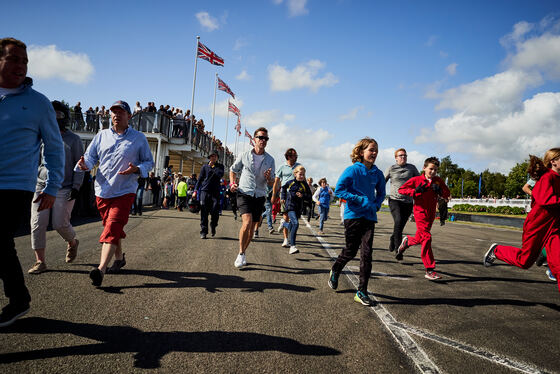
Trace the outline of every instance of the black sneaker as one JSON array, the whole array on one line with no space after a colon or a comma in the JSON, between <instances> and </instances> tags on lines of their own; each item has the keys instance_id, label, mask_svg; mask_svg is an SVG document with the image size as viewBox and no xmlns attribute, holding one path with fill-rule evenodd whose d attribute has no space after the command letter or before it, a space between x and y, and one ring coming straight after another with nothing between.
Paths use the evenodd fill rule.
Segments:
<instances>
[{"instance_id":1,"label":"black sneaker","mask_svg":"<svg viewBox=\"0 0 560 374\"><path fill-rule=\"evenodd\" d=\"M542 251L541 251L536 261L535 260L535 265L540 267L541 266L543 265L546 260L546 256L544 255Z\"/></svg>"},{"instance_id":2,"label":"black sneaker","mask_svg":"<svg viewBox=\"0 0 560 374\"><path fill-rule=\"evenodd\" d=\"M103 280L103 274L98 268L94 268L94 269L90 271L89 276L92 281L92 285L96 286L97 287L101 286L101 284Z\"/></svg>"},{"instance_id":3,"label":"black sneaker","mask_svg":"<svg viewBox=\"0 0 560 374\"><path fill-rule=\"evenodd\" d=\"M338 282L339 274L337 274L331 269L329 276L328 284L331 289L336 290L338 286Z\"/></svg>"},{"instance_id":4,"label":"black sneaker","mask_svg":"<svg viewBox=\"0 0 560 374\"><path fill-rule=\"evenodd\" d=\"M363 305L370 306L374 305L374 303L369 297L367 294L367 292L363 292L359 290L358 290L354 297L354 301L361 303Z\"/></svg>"},{"instance_id":5,"label":"black sneaker","mask_svg":"<svg viewBox=\"0 0 560 374\"><path fill-rule=\"evenodd\" d=\"M216 234L216 227L211 227L211 235L213 238Z\"/></svg>"},{"instance_id":6,"label":"black sneaker","mask_svg":"<svg viewBox=\"0 0 560 374\"><path fill-rule=\"evenodd\" d=\"M114 274L119 272L121 268L125 266L126 264L125 255L123 252L123 258L124 259L120 260L115 259L113 264L111 267L107 268L106 273L110 273Z\"/></svg>"},{"instance_id":7,"label":"black sneaker","mask_svg":"<svg viewBox=\"0 0 560 374\"><path fill-rule=\"evenodd\" d=\"M203 233L200 235L201 240L202 239L207 239L207 234Z\"/></svg>"},{"instance_id":8,"label":"black sneaker","mask_svg":"<svg viewBox=\"0 0 560 374\"><path fill-rule=\"evenodd\" d=\"M2 313L0 315L0 327L5 327L9 326L15 322L19 318L23 316L29 312L30 308L29 302L25 304L9 304L2 309Z\"/></svg>"},{"instance_id":9,"label":"black sneaker","mask_svg":"<svg viewBox=\"0 0 560 374\"><path fill-rule=\"evenodd\" d=\"M486 267L490 267L494 262L496 258L495 253L495 248L496 248L498 244L497 243L493 243L488 250L484 256L483 261L483 265Z\"/></svg>"}]
</instances>

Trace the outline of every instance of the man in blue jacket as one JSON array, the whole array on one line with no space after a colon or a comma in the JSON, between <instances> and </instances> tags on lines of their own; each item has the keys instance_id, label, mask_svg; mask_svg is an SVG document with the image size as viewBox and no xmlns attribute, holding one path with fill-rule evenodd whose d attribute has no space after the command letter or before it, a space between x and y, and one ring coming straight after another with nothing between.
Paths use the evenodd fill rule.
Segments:
<instances>
[{"instance_id":1,"label":"man in blue jacket","mask_svg":"<svg viewBox=\"0 0 560 374\"><path fill-rule=\"evenodd\" d=\"M8 305L3 308L0 317L0 328L11 324L29 311L31 298L25 284L22 270L15 247L14 235L26 213L30 212L33 193L36 185L41 143L44 145L43 152L44 164L48 171L44 189L38 193L35 202L39 203L38 211L52 208L57 192L61 185L64 173L64 147L54 109L48 98L31 88L32 82L31 78L26 77L28 61L25 44L17 39L4 38L0 40L0 116L0 188L0 198L3 202L3 209L10 215L0 227L0 278L3 282L5 295L9 300Z\"/></svg>"},{"instance_id":2,"label":"man in blue jacket","mask_svg":"<svg viewBox=\"0 0 560 374\"><path fill-rule=\"evenodd\" d=\"M221 179L224 174L224 165L218 162L219 154L215 149L208 157L210 161L202 167L200 174L193 193L193 198L199 197L201 208L200 215L201 213L201 230L200 234L202 239L206 239L208 232L208 213L211 217L210 225L212 238L216 233L216 228L218 224L220 209L220 195Z\"/></svg>"}]
</instances>

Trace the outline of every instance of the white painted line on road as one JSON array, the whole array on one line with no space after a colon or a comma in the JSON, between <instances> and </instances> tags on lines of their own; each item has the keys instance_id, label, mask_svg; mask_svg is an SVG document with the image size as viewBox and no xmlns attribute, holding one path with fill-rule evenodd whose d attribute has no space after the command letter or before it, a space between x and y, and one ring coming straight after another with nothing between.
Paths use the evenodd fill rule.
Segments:
<instances>
[{"instance_id":1,"label":"white painted line on road","mask_svg":"<svg viewBox=\"0 0 560 374\"><path fill-rule=\"evenodd\" d=\"M391 323L396 327L407 331L412 334L440 343L478 357L509 368L530 374L544 374L546 372L528 364L515 361L511 359L494 354L484 349L477 348L464 343L458 342L448 338L439 336L426 331L397 322Z\"/></svg>"},{"instance_id":2,"label":"white painted line on road","mask_svg":"<svg viewBox=\"0 0 560 374\"><path fill-rule=\"evenodd\" d=\"M395 276L385 273L380 272L376 272L372 271L371 275L376 276L387 277L392 279L399 280L407 281L411 279L412 278L408 278L399 276ZM355 272L359 272L359 267L357 266L347 266L347 268Z\"/></svg>"},{"instance_id":3,"label":"white painted line on road","mask_svg":"<svg viewBox=\"0 0 560 374\"><path fill-rule=\"evenodd\" d=\"M521 372L529 374L545 374L546 372L528 364L520 362L488 352L487 350L478 348L410 326L397 322L385 307L380 304L378 299L368 290L371 297L378 303L370 308L378 317L389 331L405 352L413 361L419 370L424 373L440 373L439 368L430 359L427 355L410 336L408 333L437 342L466 353ZM307 226L313 234L332 258L336 258L338 255L332 248L332 246L321 237L317 235L314 230L304 218ZM359 283L359 278L353 271L359 271L359 267L355 266L347 266L348 270L353 270L344 272L349 279L357 289Z\"/></svg>"},{"instance_id":4,"label":"white painted line on road","mask_svg":"<svg viewBox=\"0 0 560 374\"><path fill-rule=\"evenodd\" d=\"M421 372L429 374L434 373L440 373L439 369L435 364L405 330L391 325L396 322L392 315L382 306L378 302L377 305L370 308L378 317L393 337ZM337 254L332 248L330 244L317 234L306 219L304 219L308 228L322 245L323 247L332 258L336 258ZM346 273L347 276L356 288L358 285L358 277L353 273Z\"/></svg>"}]
</instances>

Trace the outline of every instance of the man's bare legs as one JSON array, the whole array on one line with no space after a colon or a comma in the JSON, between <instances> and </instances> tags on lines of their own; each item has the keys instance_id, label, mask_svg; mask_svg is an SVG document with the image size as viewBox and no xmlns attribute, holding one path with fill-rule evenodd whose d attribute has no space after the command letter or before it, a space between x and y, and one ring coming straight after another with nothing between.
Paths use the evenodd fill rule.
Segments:
<instances>
[{"instance_id":1,"label":"man's bare legs","mask_svg":"<svg viewBox=\"0 0 560 374\"><path fill-rule=\"evenodd\" d=\"M98 268L101 272L105 273L108 265L114 255L117 260L123 260L123 255L121 243L120 238L117 244L107 243L103 243L101 252L101 256L100 263Z\"/></svg>"},{"instance_id":2,"label":"man's bare legs","mask_svg":"<svg viewBox=\"0 0 560 374\"><path fill-rule=\"evenodd\" d=\"M246 213L241 215L242 221L242 225L240 229L239 236L239 253L244 254L252 239L254 231L254 226L251 213Z\"/></svg>"}]
</instances>

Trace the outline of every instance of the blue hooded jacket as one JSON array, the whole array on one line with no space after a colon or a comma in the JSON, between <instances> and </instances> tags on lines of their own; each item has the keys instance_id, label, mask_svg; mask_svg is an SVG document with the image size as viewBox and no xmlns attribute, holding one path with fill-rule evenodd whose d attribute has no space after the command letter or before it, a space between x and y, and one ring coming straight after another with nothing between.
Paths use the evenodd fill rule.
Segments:
<instances>
[{"instance_id":1,"label":"blue hooded jacket","mask_svg":"<svg viewBox=\"0 0 560 374\"><path fill-rule=\"evenodd\" d=\"M335 191L336 196L347 201L346 207L344 213L344 220L349 219L364 218L372 221L377 222L377 213L385 197L385 179L383 174L374 164L369 170L362 162L357 162L345 169L338 181Z\"/></svg>"},{"instance_id":2,"label":"blue hooded jacket","mask_svg":"<svg viewBox=\"0 0 560 374\"><path fill-rule=\"evenodd\" d=\"M24 83L17 93L0 96L0 190L11 189L35 192L37 180L41 141L44 145L43 156L43 162L49 172L43 192L55 196L60 187L64 177L65 155L64 146L54 110L48 98L31 88L33 81L26 77Z\"/></svg>"}]
</instances>

